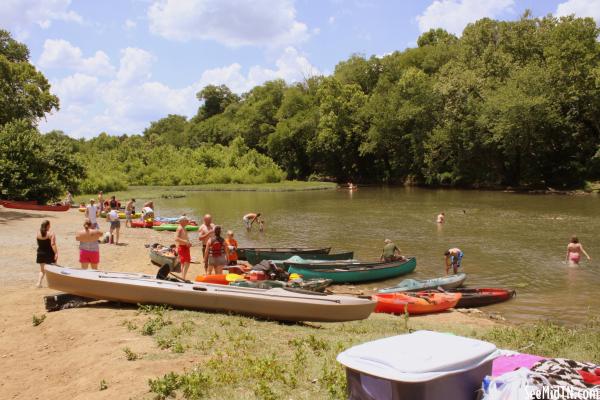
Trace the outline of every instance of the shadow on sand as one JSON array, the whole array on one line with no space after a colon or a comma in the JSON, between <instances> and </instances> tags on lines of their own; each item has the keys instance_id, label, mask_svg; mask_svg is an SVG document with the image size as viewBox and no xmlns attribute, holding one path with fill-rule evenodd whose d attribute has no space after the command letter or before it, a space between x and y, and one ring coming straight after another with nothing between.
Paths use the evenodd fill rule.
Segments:
<instances>
[{"instance_id":1,"label":"shadow on sand","mask_svg":"<svg viewBox=\"0 0 600 400\"><path fill-rule=\"evenodd\" d=\"M55 216L47 214L39 213L31 213L23 211L22 212L16 211L10 211L4 208L0 208L0 224L6 224L12 221L18 221L30 218L55 218Z\"/></svg>"}]
</instances>

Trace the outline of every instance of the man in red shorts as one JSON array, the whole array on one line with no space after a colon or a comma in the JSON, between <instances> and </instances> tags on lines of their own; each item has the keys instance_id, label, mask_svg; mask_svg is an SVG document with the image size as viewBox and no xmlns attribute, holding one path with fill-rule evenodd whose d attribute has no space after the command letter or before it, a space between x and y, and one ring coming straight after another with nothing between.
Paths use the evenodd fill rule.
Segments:
<instances>
[{"instance_id":1,"label":"man in red shorts","mask_svg":"<svg viewBox=\"0 0 600 400\"><path fill-rule=\"evenodd\" d=\"M189 239L188 233L185 228L188 225L189 221L186 216L183 216L178 219L179 225L176 230L175 237L175 242L178 246L177 249L179 258L182 268L182 278L185 280L191 262L191 258L190 251L191 243Z\"/></svg>"}]
</instances>

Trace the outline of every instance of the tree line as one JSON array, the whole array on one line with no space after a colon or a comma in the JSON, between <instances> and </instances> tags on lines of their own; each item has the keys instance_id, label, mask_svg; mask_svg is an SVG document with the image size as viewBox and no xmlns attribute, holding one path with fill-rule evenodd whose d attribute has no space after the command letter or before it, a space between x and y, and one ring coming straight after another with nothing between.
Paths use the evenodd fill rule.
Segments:
<instances>
[{"instance_id":1,"label":"tree line","mask_svg":"<svg viewBox=\"0 0 600 400\"><path fill-rule=\"evenodd\" d=\"M280 80L268 81L239 96L223 85L207 85L196 95L201 104L193 118L173 114L151 123L141 134L113 136L102 133L90 140L74 139L59 131L41 135L35 125L46 113L58 109L59 103L45 77L30 64L27 47L13 40L8 32L0 31L0 185L3 197L49 199L68 188L74 191L116 190L131 185L182 185L208 183L248 183L277 182L285 179L351 181L356 182L483 187L577 187L600 176L600 30L592 18L554 17L533 18L527 13L516 21L498 21L485 18L467 26L459 38L439 28L420 35L416 46L381 57L354 55L337 64L331 76L313 76L300 83L288 84Z\"/></svg>"}]
</instances>

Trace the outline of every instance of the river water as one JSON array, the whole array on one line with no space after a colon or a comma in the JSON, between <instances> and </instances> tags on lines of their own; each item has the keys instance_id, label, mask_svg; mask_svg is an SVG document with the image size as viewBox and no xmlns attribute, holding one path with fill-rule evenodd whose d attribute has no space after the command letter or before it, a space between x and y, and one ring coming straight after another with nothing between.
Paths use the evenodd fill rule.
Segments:
<instances>
[{"instance_id":1,"label":"river water","mask_svg":"<svg viewBox=\"0 0 600 400\"><path fill-rule=\"evenodd\" d=\"M546 319L564 323L578 323L595 314L600 306L600 264L593 258L600 259L600 249L597 239L600 235L600 209L598 196L531 195L483 191L433 190L414 188L361 188L354 193L342 190L294 192L194 192L183 198L157 201L157 215L175 215L184 212L198 217L205 213L212 214L215 222L235 231L240 246L332 246L333 250L354 250L356 259L373 260L379 256L385 238L390 238L401 248L404 254L417 256L417 268L411 278L430 278L444 275L443 252L450 247L460 247L465 253L463 263L468 285L516 288L518 297L509 302L489 307L489 311L499 312L511 321L518 322ZM564 263L567 244L571 234L577 234L592 257L592 262L583 261L580 267L570 267ZM262 212L266 220L265 232L246 232L240 218L249 211ZM368 284L368 288L380 288L392 285L406 277L401 277L393 280ZM439 211L445 211L447 223L442 227L434 222Z\"/></svg>"}]
</instances>

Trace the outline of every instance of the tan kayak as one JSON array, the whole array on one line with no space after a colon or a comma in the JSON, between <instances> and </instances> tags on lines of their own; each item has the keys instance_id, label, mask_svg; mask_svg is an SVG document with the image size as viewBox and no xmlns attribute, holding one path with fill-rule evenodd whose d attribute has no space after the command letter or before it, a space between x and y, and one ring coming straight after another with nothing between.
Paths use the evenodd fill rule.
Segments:
<instances>
[{"instance_id":1,"label":"tan kayak","mask_svg":"<svg viewBox=\"0 0 600 400\"><path fill-rule=\"evenodd\" d=\"M137 304L166 304L178 307L211 311L229 312L274 320L293 321L337 322L366 319L374 309L376 303L370 300L347 296L337 295L310 294L278 288L272 289L257 289L198 283L183 283L159 280L150 275L65 268L46 264L46 272L49 288L80 296L98 299Z\"/></svg>"}]
</instances>

